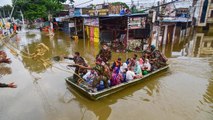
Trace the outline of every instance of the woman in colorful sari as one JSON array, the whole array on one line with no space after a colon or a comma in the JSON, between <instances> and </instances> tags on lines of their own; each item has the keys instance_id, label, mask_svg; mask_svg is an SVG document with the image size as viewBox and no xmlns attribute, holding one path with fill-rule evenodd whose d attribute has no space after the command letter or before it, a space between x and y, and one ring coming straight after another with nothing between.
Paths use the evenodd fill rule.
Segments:
<instances>
[{"instance_id":1,"label":"woman in colorful sari","mask_svg":"<svg viewBox=\"0 0 213 120\"><path fill-rule=\"evenodd\" d=\"M111 80L111 86L117 85L121 83L122 79L122 75L119 73L117 73L118 66L117 68L116 66L113 70Z\"/></svg>"},{"instance_id":2,"label":"woman in colorful sari","mask_svg":"<svg viewBox=\"0 0 213 120\"><path fill-rule=\"evenodd\" d=\"M138 60L135 65L134 71L136 75L136 78L142 78L143 77L141 68Z\"/></svg>"},{"instance_id":3,"label":"woman in colorful sari","mask_svg":"<svg viewBox=\"0 0 213 120\"><path fill-rule=\"evenodd\" d=\"M139 58L139 64L142 69L142 67L144 62L142 58Z\"/></svg>"},{"instance_id":4,"label":"woman in colorful sari","mask_svg":"<svg viewBox=\"0 0 213 120\"><path fill-rule=\"evenodd\" d=\"M145 61L142 67L142 69L143 73L142 71L143 75L144 75L148 74L151 70L151 64L150 64L148 59L145 59Z\"/></svg>"}]
</instances>

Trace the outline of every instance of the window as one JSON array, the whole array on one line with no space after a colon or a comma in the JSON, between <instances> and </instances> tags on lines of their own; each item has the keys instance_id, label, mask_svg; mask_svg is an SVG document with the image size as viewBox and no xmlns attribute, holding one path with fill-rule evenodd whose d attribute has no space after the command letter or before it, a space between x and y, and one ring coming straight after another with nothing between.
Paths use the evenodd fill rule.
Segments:
<instances>
[{"instance_id":1,"label":"window","mask_svg":"<svg viewBox=\"0 0 213 120\"><path fill-rule=\"evenodd\" d=\"M206 17L207 8L209 3L209 1L207 0L205 0L203 4L203 6L201 16L200 23L205 23Z\"/></svg>"},{"instance_id":2,"label":"window","mask_svg":"<svg viewBox=\"0 0 213 120\"><path fill-rule=\"evenodd\" d=\"M211 17L213 17L213 10L211 10L210 18Z\"/></svg>"},{"instance_id":3,"label":"window","mask_svg":"<svg viewBox=\"0 0 213 120\"><path fill-rule=\"evenodd\" d=\"M211 0L211 3L213 3L213 0Z\"/></svg>"}]
</instances>

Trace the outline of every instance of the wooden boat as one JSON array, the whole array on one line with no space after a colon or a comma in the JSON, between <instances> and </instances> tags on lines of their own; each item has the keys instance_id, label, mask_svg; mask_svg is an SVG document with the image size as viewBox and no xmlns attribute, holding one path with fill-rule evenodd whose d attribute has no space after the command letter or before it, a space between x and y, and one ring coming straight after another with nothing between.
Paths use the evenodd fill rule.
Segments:
<instances>
[{"instance_id":1,"label":"wooden boat","mask_svg":"<svg viewBox=\"0 0 213 120\"><path fill-rule=\"evenodd\" d=\"M89 98L89 99L96 100L97 100L106 96L110 95L119 91L126 88L127 87L135 84L139 82L143 81L148 78L152 76L169 68L168 64L167 66L161 68L146 75L142 78L138 79L136 79L126 82L120 84L115 86L113 86L109 88L101 90L102 91L93 92L84 87L77 84L76 85L76 81L71 77L69 77L65 79L68 85L68 89L72 90L76 90L81 93L85 96Z\"/></svg>"}]
</instances>

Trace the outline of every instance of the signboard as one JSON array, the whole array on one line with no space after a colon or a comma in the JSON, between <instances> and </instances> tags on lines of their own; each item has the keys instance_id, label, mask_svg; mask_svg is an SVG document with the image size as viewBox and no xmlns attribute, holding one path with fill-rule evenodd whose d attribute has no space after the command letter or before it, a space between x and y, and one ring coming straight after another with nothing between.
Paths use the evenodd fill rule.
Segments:
<instances>
[{"instance_id":1,"label":"signboard","mask_svg":"<svg viewBox=\"0 0 213 120\"><path fill-rule=\"evenodd\" d=\"M69 23L69 26L70 28L75 27L74 23Z\"/></svg>"},{"instance_id":2,"label":"signboard","mask_svg":"<svg viewBox=\"0 0 213 120\"><path fill-rule=\"evenodd\" d=\"M99 10L95 9L97 10L89 10L88 12L89 16L105 16L109 14L109 10L107 9L97 9Z\"/></svg>"},{"instance_id":3,"label":"signboard","mask_svg":"<svg viewBox=\"0 0 213 120\"><path fill-rule=\"evenodd\" d=\"M69 16L72 17L74 16L74 8L70 8L72 9L69 9Z\"/></svg>"},{"instance_id":4,"label":"signboard","mask_svg":"<svg viewBox=\"0 0 213 120\"><path fill-rule=\"evenodd\" d=\"M145 26L146 22L145 24L146 18L144 17L130 17L129 20L129 24L128 22L129 29L138 29L145 28Z\"/></svg>"},{"instance_id":5,"label":"signboard","mask_svg":"<svg viewBox=\"0 0 213 120\"><path fill-rule=\"evenodd\" d=\"M99 19L97 18L84 18L84 25L93 26L99 26Z\"/></svg>"},{"instance_id":6,"label":"signboard","mask_svg":"<svg viewBox=\"0 0 213 120\"><path fill-rule=\"evenodd\" d=\"M82 9L80 8L75 8L74 12L74 16L81 16L82 14Z\"/></svg>"}]
</instances>

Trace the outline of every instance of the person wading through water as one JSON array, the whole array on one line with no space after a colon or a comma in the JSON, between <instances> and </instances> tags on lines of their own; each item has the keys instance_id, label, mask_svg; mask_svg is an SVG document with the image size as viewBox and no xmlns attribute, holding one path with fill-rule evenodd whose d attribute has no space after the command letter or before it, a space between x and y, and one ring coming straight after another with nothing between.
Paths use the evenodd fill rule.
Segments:
<instances>
[{"instance_id":1,"label":"person wading through water","mask_svg":"<svg viewBox=\"0 0 213 120\"><path fill-rule=\"evenodd\" d=\"M5 52L4 51L0 51L0 63L9 63L7 64L11 63L11 62L10 58L7 58L7 56Z\"/></svg>"},{"instance_id":2,"label":"person wading through water","mask_svg":"<svg viewBox=\"0 0 213 120\"><path fill-rule=\"evenodd\" d=\"M81 68L77 65L81 65L87 67L88 67L87 63L85 62L84 58L81 57L79 52L75 52L74 57L64 57L64 59L66 59L73 60L75 64L73 65L68 65L68 67L75 67L75 73L77 73L73 75L73 78L77 80L78 78L77 74L78 75L82 76L87 73L87 69Z\"/></svg>"},{"instance_id":3,"label":"person wading through water","mask_svg":"<svg viewBox=\"0 0 213 120\"><path fill-rule=\"evenodd\" d=\"M8 58L7 57L6 53L4 51L0 51L0 64L5 63L10 64L11 62L12 61ZM14 82L7 84L3 83L0 83L0 88L3 88L1 87L5 88L6 87L15 88L18 86L14 84ZM0 74L1 74L1 73L0 72Z\"/></svg>"}]
</instances>

